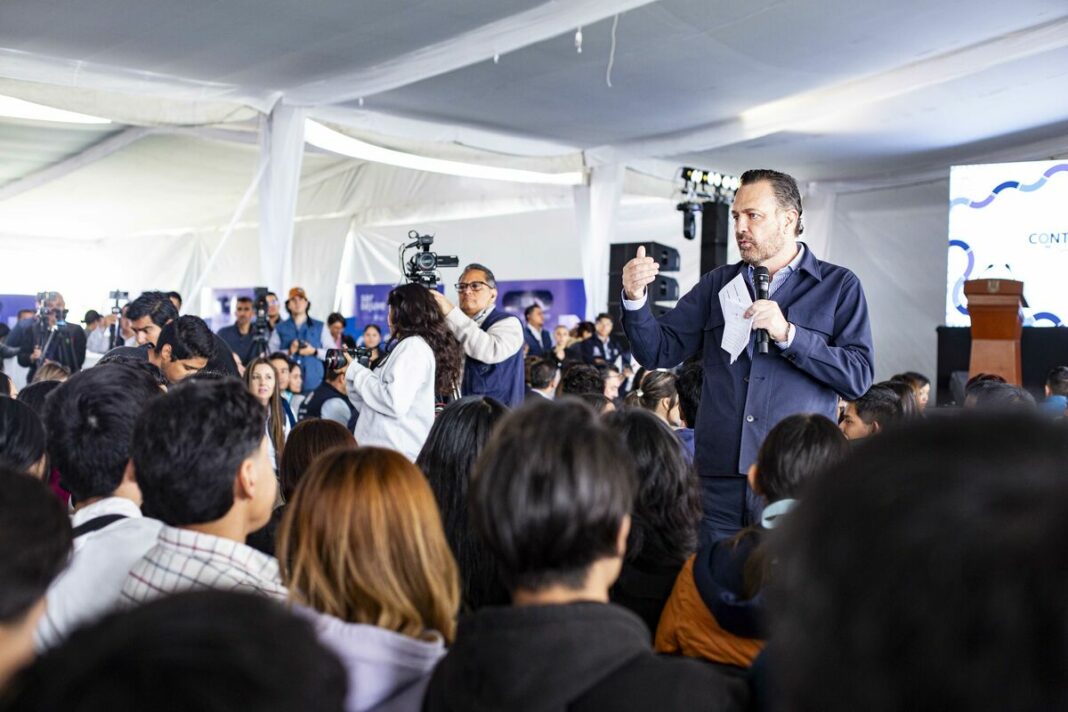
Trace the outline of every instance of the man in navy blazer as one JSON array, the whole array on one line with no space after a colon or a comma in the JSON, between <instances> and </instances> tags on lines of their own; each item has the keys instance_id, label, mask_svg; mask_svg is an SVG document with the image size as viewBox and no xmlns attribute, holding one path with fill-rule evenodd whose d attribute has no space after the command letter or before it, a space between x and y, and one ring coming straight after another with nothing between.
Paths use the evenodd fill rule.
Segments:
<instances>
[{"instance_id":1,"label":"man in navy blazer","mask_svg":"<svg viewBox=\"0 0 1068 712\"><path fill-rule=\"evenodd\" d=\"M552 352L553 345L551 336L548 331L544 329L544 313L542 307L536 303L526 307L524 314L526 325L524 332L524 341L527 348L527 355L541 357Z\"/></svg>"},{"instance_id":2,"label":"man in navy blazer","mask_svg":"<svg viewBox=\"0 0 1068 712\"><path fill-rule=\"evenodd\" d=\"M818 413L835 420L839 395L851 401L866 393L873 380L873 346L865 297L858 278L848 269L818 260L811 249L796 239L802 233L800 195L794 178L776 171L755 170L744 173L731 210L742 262L713 269L661 319L654 318L644 292L660 268L642 249L623 269L623 323L635 357L646 368L673 367L703 349L704 378L696 425L695 462L700 476L704 514L700 533L703 542L730 535L752 522L760 509L757 498L748 489L745 476L770 428L793 413ZM718 292L740 273L754 297L752 272L761 265L771 273L770 299L754 301L745 316L753 318L752 329L767 329L770 343L767 355L754 352L754 338L733 365L721 345L725 323Z\"/></svg>"}]
</instances>

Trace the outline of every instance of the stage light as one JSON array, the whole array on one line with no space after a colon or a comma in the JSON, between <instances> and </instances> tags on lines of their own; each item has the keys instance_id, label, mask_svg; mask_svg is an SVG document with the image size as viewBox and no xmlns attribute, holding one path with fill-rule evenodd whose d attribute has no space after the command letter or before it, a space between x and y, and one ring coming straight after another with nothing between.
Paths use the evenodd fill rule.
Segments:
<instances>
[{"instance_id":1,"label":"stage light","mask_svg":"<svg viewBox=\"0 0 1068 712\"><path fill-rule=\"evenodd\" d=\"M688 240L694 240L696 237L696 214L702 211L702 207L701 203L694 201L685 201L677 204L676 209L682 213L683 223L683 237Z\"/></svg>"}]
</instances>

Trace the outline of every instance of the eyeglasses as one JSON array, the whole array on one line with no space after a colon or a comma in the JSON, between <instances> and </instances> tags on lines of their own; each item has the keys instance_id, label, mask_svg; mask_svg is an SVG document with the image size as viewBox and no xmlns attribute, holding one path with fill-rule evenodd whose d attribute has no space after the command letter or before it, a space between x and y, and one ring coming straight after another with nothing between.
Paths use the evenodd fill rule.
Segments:
<instances>
[{"instance_id":1,"label":"eyeglasses","mask_svg":"<svg viewBox=\"0 0 1068 712\"><path fill-rule=\"evenodd\" d=\"M490 290L492 285L479 281L468 283L458 283L454 286L459 294L465 291L478 292L485 288Z\"/></svg>"}]
</instances>

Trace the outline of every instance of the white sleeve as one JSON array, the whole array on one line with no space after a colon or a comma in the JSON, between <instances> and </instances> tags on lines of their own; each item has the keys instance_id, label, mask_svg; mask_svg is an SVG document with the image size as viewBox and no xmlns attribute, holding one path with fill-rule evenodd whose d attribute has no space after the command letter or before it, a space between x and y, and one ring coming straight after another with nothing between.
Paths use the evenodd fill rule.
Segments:
<instances>
[{"instance_id":1,"label":"white sleeve","mask_svg":"<svg viewBox=\"0 0 1068 712\"><path fill-rule=\"evenodd\" d=\"M631 300L627 299L624 292L622 295L622 304L625 310L630 311L635 311L642 308L647 301L648 297L647 291L643 296L636 300Z\"/></svg>"},{"instance_id":2,"label":"white sleeve","mask_svg":"<svg viewBox=\"0 0 1068 712\"><path fill-rule=\"evenodd\" d=\"M446 317L446 322L453 334L461 344L467 357L489 364L501 363L517 353L524 345L523 326L517 318L502 319L485 331L473 320L468 317L458 308L454 308Z\"/></svg>"},{"instance_id":3,"label":"white sleeve","mask_svg":"<svg viewBox=\"0 0 1068 712\"><path fill-rule=\"evenodd\" d=\"M280 337L276 328L271 334L268 340L268 353L273 353L278 351L282 351ZM288 353L288 346L285 352Z\"/></svg>"},{"instance_id":4,"label":"white sleeve","mask_svg":"<svg viewBox=\"0 0 1068 712\"><path fill-rule=\"evenodd\" d=\"M372 371L354 361L346 372L346 389L352 401L355 395L365 407L388 416L397 417L408 412L421 388L425 388L428 380L432 389L435 370L434 355L430 348L420 337L410 337L400 342L382 368Z\"/></svg>"},{"instance_id":5,"label":"white sleeve","mask_svg":"<svg viewBox=\"0 0 1068 712\"><path fill-rule=\"evenodd\" d=\"M96 353L106 353L109 345L110 331L109 327L104 329L95 329L88 333L86 345L87 350Z\"/></svg>"},{"instance_id":6,"label":"white sleeve","mask_svg":"<svg viewBox=\"0 0 1068 712\"><path fill-rule=\"evenodd\" d=\"M321 411L321 418L334 421L346 426L348 425L350 413L349 409L346 407L342 401L336 398L332 398L323 404Z\"/></svg>"}]
</instances>

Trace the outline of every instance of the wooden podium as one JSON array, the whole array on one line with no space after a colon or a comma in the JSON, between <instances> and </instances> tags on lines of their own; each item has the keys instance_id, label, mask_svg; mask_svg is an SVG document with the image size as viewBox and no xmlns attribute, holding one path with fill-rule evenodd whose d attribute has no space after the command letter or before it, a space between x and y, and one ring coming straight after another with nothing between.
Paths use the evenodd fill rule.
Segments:
<instances>
[{"instance_id":1,"label":"wooden podium","mask_svg":"<svg viewBox=\"0 0 1068 712\"><path fill-rule=\"evenodd\" d=\"M1022 385L1021 347L1022 323L1020 310L1023 303L1023 282L1003 279L981 279L964 282L964 292L971 321L971 333L972 339L969 369L969 378L981 372L1000 375L1009 383L1018 386Z\"/></svg>"}]
</instances>

